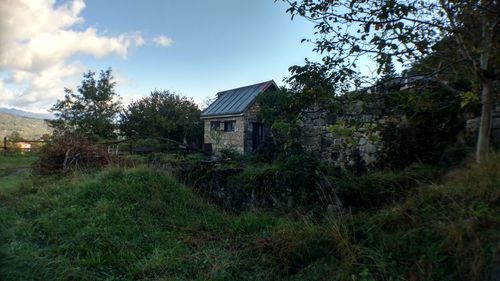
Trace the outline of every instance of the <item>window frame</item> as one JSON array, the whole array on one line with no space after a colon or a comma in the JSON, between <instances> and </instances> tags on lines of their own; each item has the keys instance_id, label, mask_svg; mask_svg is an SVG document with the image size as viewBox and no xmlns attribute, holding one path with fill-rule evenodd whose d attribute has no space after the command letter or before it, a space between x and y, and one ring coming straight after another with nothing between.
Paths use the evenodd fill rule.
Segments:
<instances>
[{"instance_id":1,"label":"window frame","mask_svg":"<svg viewBox=\"0 0 500 281\"><path fill-rule=\"evenodd\" d=\"M220 131L220 123L222 122L218 121L210 121L210 129L213 131Z\"/></svg>"},{"instance_id":2,"label":"window frame","mask_svg":"<svg viewBox=\"0 0 500 281\"><path fill-rule=\"evenodd\" d=\"M232 120L228 121L224 121L224 132L234 132L235 130L235 122L236 124L235 120Z\"/></svg>"}]
</instances>

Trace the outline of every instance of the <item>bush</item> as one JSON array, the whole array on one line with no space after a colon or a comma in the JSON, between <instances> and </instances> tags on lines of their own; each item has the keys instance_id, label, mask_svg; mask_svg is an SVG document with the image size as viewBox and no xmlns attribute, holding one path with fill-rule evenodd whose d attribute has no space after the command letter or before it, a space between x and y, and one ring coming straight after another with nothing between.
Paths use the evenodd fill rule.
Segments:
<instances>
[{"instance_id":1,"label":"bush","mask_svg":"<svg viewBox=\"0 0 500 281\"><path fill-rule=\"evenodd\" d=\"M356 176L348 174L333 179L337 191L340 198L344 205L359 209L370 209L379 208L386 204L391 204L398 200L404 198L412 192L413 192L415 187L429 183L433 180L437 179L441 173L439 169L435 167L419 164L415 164L401 171L376 172L360 176Z\"/></svg>"},{"instance_id":2,"label":"bush","mask_svg":"<svg viewBox=\"0 0 500 281\"><path fill-rule=\"evenodd\" d=\"M433 165L438 164L446 148L456 143L458 133L465 129L465 123L461 112L460 99L457 95L443 89L435 88L435 89L416 91L400 91L390 93L388 104L396 116L401 115L406 117L404 126L399 122L384 125L381 136L384 144L381 162L387 168L397 169L408 166L413 163L420 162Z\"/></svg>"},{"instance_id":3,"label":"bush","mask_svg":"<svg viewBox=\"0 0 500 281\"><path fill-rule=\"evenodd\" d=\"M111 156L107 152L93 144L83 135L76 133L64 133L53 140L43 147L39 159L35 164L35 170L43 174L51 174L79 170L85 170L95 168L100 168L107 165L112 161Z\"/></svg>"},{"instance_id":4,"label":"bush","mask_svg":"<svg viewBox=\"0 0 500 281\"><path fill-rule=\"evenodd\" d=\"M240 196L249 198L254 197L255 204L260 207L283 207L291 203L295 206L309 207L320 202L317 197L316 188L318 162L306 155L300 154L293 154L278 158L273 164L269 165L252 166L248 167L241 172L228 178L228 189L236 193L241 193ZM288 202L291 197L294 202Z\"/></svg>"}]
</instances>

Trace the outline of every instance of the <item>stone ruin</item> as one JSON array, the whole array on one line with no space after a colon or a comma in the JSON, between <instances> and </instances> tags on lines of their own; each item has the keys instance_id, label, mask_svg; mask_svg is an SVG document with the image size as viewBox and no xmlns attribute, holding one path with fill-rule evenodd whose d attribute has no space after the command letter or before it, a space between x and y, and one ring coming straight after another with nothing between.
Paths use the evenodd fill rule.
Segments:
<instances>
[{"instance_id":1,"label":"stone ruin","mask_svg":"<svg viewBox=\"0 0 500 281\"><path fill-rule=\"evenodd\" d=\"M341 169L374 170L379 167L384 151L384 144L381 137L382 130L391 127L407 127L406 117L402 115L395 114L388 105L388 95L383 93L362 93L363 97L354 95L350 98L346 97L337 97L335 106L329 101L318 102L303 111L299 126L301 133L301 144L305 151ZM473 146L477 136L479 124L479 118L473 114L465 114L465 120L463 138L468 145ZM500 101L497 101L493 109L491 138L493 146L500 147Z\"/></svg>"},{"instance_id":2,"label":"stone ruin","mask_svg":"<svg viewBox=\"0 0 500 281\"><path fill-rule=\"evenodd\" d=\"M305 151L339 168L376 169L383 147L381 139L381 128L395 124L399 126L404 126L404 118L400 116L396 117L387 110L387 95L375 93L367 94L363 99L350 99L346 97L337 98L335 106L327 101L315 104L302 112L302 117L298 124L301 132L301 144Z\"/></svg>"}]
</instances>

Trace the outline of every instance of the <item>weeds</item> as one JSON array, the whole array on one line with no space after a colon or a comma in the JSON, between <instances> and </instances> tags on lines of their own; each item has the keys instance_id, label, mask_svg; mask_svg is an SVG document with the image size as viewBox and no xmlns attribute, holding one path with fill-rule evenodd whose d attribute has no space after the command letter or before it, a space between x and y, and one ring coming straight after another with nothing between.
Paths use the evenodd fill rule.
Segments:
<instances>
[{"instance_id":1,"label":"weeds","mask_svg":"<svg viewBox=\"0 0 500 281\"><path fill-rule=\"evenodd\" d=\"M22 188L5 192L0 209L0 279L5 280L307 280L479 280L485 276L494 276L495 265L499 262L500 214L500 158L497 154L490 163L482 166L470 165L446 175L442 183L435 183L405 190L408 179L416 185L427 182L428 177L412 176L421 174L409 169L404 176L393 174L386 178L381 175L359 180L383 192L386 188L397 195L391 204L373 205L378 207L335 213L318 220L315 216L302 216L298 218L279 217L260 211L254 211L237 215L226 213L193 194L165 173L142 167L132 169L114 168L95 174L84 174L34 181ZM375 191L376 200L382 196Z\"/></svg>"}]
</instances>

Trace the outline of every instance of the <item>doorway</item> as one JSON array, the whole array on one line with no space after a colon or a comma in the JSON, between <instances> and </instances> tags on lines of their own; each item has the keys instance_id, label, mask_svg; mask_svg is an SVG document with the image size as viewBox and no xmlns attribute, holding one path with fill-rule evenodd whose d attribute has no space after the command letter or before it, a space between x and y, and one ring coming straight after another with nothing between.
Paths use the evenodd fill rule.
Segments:
<instances>
[{"instance_id":1,"label":"doorway","mask_svg":"<svg viewBox=\"0 0 500 281\"><path fill-rule=\"evenodd\" d=\"M262 123L252 123L252 151L254 151L260 147L263 141L263 128Z\"/></svg>"}]
</instances>

